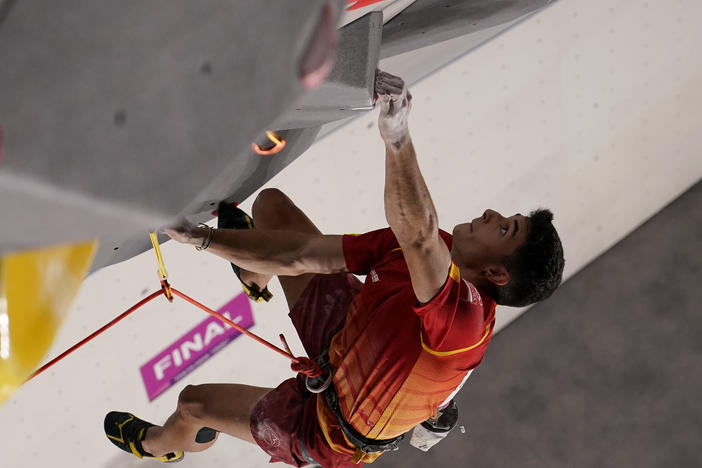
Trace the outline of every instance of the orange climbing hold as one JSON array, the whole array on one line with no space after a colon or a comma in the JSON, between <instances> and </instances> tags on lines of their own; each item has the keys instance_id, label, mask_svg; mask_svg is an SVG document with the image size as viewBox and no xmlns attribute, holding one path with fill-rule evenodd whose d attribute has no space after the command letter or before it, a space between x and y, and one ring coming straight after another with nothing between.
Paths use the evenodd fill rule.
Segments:
<instances>
[{"instance_id":1,"label":"orange climbing hold","mask_svg":"<svg viewBox=\"0 0 702 468\"><path fill-rule=\"evenodd\" d=\"M278 136L275 132L271 131L266 131L266 135L271 142L274 143L274 147L265 150L259 146L256 142L252 143L252 148L254 152L258 154L263 156L272 155L279 153L286 145L285 140Z\"/></svg>"}]
</instances>

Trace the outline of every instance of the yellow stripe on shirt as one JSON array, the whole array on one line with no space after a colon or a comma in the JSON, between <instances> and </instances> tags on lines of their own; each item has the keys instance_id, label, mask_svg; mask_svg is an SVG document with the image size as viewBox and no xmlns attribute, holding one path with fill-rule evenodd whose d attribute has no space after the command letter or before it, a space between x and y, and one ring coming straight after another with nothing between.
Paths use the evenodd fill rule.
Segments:
<instances>
[{"instance_id":1,"label":"yellow stripe on shirt","mask_svg":"<svg viewBox=\"0 0 702 468\"><path fill-rule=\"evenodd\" d=\"M473 345L468 347L450 351L437 351L433 350L426 345L423 340L422 333L420 329L420 338L422 346L426 351L432 354L439 356L446 356L456 354L463 352L468 351L482 344L489 335L491 328L491 323L487 327L483 336L477 343Z\"/></svg>"},{"instance_id":2,"label":"yellow stripe on shirt","mask_svg":"<svg viewBox=\"0 0 702 468\"><path fill-rule=\"evenodd\" d=\"M456 283L460 283L460 271L456 264L452 262L451 265L449 273L450 278L456 282Z\"/></svg>"}]
</instances>

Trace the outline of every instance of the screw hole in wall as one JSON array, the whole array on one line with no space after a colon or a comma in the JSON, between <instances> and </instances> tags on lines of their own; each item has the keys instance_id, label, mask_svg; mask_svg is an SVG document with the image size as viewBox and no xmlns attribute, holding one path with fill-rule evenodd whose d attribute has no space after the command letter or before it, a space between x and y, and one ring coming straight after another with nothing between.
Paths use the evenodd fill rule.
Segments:
<instances>
[{"instance_id":1,"label":"screw hole in wall","mask_svg":"<svg viewBox=\"0 0 702 468\"><path fill-rule=\"evenodd\" d=\"M115 125L119 127L123 127L126 123L127 119L127 115L126 111L122 109L117 109L119 110L116 110L113 117L114 123Z\"/></svg>"}]
</instances>

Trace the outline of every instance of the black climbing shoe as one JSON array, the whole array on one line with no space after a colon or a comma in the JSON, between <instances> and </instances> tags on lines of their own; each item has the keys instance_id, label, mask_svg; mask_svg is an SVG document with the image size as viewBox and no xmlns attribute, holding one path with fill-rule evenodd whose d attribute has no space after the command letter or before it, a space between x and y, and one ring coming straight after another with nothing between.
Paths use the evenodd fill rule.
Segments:
<instances>
[{"instance_id":1,"label":"black climbing shoe","mask_svg":"<svg viewBox=\"0 0 702 468\"><path fill-rule=\"evenodd\" d=\"M140 458L151 458L168 463L181 461L184 457L184 452L169 453L160 457L155 457L143 449L141 442L144 439L147 429L155 425L142 420L129 413L112 411L105 416L104 423L104 428L107 438L115 445L126 452L130 453Z\"/></svg>"},{"instance_id":2,"label":"black climbing shoe","mask_svg":"<svg viewBox=\"0 0 702 468\"><path fill-rule=\"evenodd\" d=\"M231 229L254 229L253 219L232 203L224 202L220 202L218 209L218 228ZM262 291L259 291L259 286L254 283L250 285L245 284L241 279L240 273L241 269L236 265L231 263L234 272L241 283L244 290L248 297L256 302L269 301L273 296L266 286Z\"/></svg>"}]
</instances>

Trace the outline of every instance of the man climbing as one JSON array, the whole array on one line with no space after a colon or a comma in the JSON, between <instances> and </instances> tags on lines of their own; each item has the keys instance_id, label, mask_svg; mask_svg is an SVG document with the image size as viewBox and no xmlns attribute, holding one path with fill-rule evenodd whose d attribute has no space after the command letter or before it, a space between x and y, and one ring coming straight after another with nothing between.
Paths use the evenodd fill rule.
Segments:
<instances>
[{"instance_id":1,"label":"man climbing","mask_svg":"<svg viewBox=\"0 0 702 468\"><path fill-rule=\"evenodd\" d=\"M166 231L174 240L204 249L230 261L251 298L268 296L265 287L274 274L279 278L290 309L290 317L310 358L318 359L331 376L331 384L321 393L310 392L301 373L273 389L236 384L188 385L180 394L175 412L159 427L127 413L111 412L104 418L107 437L117 446L140 457L154 457L164 461L181 460L184 451L203 451L213 444L220 431L259 445L271 458L297 467L310 463L334 468L372 461L385 451L392 450L402 435L426 421L435 423L475 367L480 363L493 332L496 304L521 306L545 299L560 285L564 262L562 247L548 210L538 210L527 216L519 214L507 218L489 209L481 217L454 227L452 235L439 230L436 212L416 160L407 122L412 97L400 78L378 71L375 85L381 108L378 127L386 148L385 213L390 227L358 235L323 235L290 199L275 188L262 191L253 204L253 220L231 205L220 204L220 226L239 229L216 229L186 223ZM351 273L367 275L363 285Z\"/></svg>"}]
</instances>

